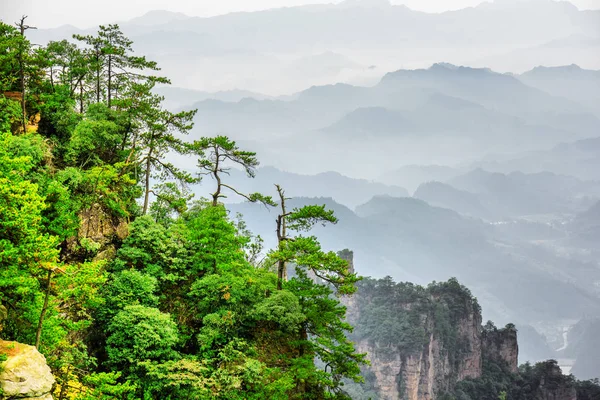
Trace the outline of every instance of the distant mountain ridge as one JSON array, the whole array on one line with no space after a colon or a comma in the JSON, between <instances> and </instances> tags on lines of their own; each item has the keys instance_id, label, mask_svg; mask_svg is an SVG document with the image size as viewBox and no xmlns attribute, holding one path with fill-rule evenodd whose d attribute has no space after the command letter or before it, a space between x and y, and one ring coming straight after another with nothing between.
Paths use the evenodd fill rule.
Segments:
<instances>
[{"instance_id":1,"label":"distant mountain ridge","mask_svg":"<svg viewBox=\"0 0 600 400\"><path fill-rule=\"evenodd\" d=\"M576 40L590 52L599 49L594 40L600 39L600 12L579 10L570 3L550 1L492 2L451 12L429 13L414 11L402 5L391 5L385 0L351 1L335 4L322 4L279 8L250 12L237 12L210 17L196 17L156 10L131 20L119 22L125 34L135 40L134 49L144 49L145 54L158 61L178 85L212 92L239 87L253 91L279 95L315 84L338 82L360 82L373 77L364 66L378 66L378 77L402 64L413 67L421 67L437 59L448 59L453 63L491 67L497 70L512 70L509 65L518 65L517 72L542 64L553 65L577 62L600 67L600 61L569 51L573 46L563 41ZM337 53L357 63L351 68L333 69L318 59L309 70L289 68L290 55L300 59L329 52ZM43 44L50 40L70 38L73 33L93 33L95 28L60 27L53 29L30 30L27 34L33 42ZM499 53L546 46L549 42L558 47L534 57L521 56L526 62ZM244 69L233 70L232 65L244 65ZM474 62L481 58L492 61Z\"/></svg>"},{"instance_id":2,"label":"distant mountain ridge","mask_svg":"<svg viewBox=\"0 0 600 400\"><path fill-rule=\"evenodd\" d=\"M314 175L306 175L291 173L267 166L259 168L254 179L247 179L245 174L238 170L230 170L230 176L231 184L239 190L247 193L260 192L271 196L275 192L274 184L280 184L285 191L287 196L316 196L330 197L338 203L353 208L368 201L375 196L384 194L399 197L409 197L408 191L402 187L386 185L381 183L360 179L351 178L336 172L327 172ZM207 186L213 183L208 181Z\"/></svg>"},{"instance_id":3,"label":"distant mountain ridge","mask_svg":"<svg viewBox=\"0 0 600 400\"><path fill-rule=\"evenodd\" d=\"M549 67L539 66L518 76L518 79L530 86L535 87L555 96L561 96L568 99L579 102L600 116L600 70L586 70L572 63L572 65L556 67Z\"/></svg>"}]
</instances>

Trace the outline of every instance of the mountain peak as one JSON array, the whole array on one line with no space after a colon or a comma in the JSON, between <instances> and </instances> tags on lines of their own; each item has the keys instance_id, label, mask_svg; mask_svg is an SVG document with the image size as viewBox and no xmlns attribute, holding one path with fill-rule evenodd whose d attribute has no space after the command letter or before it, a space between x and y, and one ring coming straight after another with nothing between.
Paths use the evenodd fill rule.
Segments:
<instances>
[{"instance_id":1,"label":"mountain peak","mask_svg":"<svg viewBox=\"0 0 600 400\"><path fill-rule=\"evenodd\" d=\"M371 8L387 8L392 6L392 5L390 0L345 0L338 4L339 7L344 7L348 8L352 7Z\"/></svg>"},{"instance_id":2,"label":"mountain peak","mask_svg":"<svg viewBox=\"0 0 600 400\"><path fill-rule=\"evenodd\" d=\"M527 77L540 77L553 78L560 77L564 78L575 77L580 77L584 78L586 77L596 79L600 77L600 71L583 69L578 64L570 64L572 65L554 66L549 67L545 66L538 66L529 71L525 72L520 76Z\"/></svg>"},{"instance_id":3,"label":"mountain peak","mask_svg":"<svg viewBox=\"0 0 600 400\"><path fill-rule=\"evenodd\" d=\"M185 14L178 12L174 12L166 10L151 10L139 17L134 18L129 21L129 23L140 25L156 25L169 23L175 21L191 18Z\"/></svg>"},{"instance_id":4,"label":"mountain peak","mask_svg":"<svg viewBox=\"0 0 600 400\"><path fill-rule=\"evenodd\" d=\"M488 68L474 68L462 66L458 66L450 63L440 62L441 63L436 63L427 69L404 70L403 69L388 73L382 78L381 83L401 78L421 76L425 76L436 77L445 79L445 78L453 76L465 78L472 78L477 79L481 77L502 77L511 78L509 77L495 72Z\"/></svg>"},{"instance_id":5,"label":"mountain peak","mask_svg":"<svg viewBox=\"0 0 600 400\"><path fill-rule=\"evenodd\" d=\"M453 64L444 62L439 62L441 63L436 63L432 65L429 69L431 70L440 69L457 70L459 67Z\"/></svg>"}]
</instances>

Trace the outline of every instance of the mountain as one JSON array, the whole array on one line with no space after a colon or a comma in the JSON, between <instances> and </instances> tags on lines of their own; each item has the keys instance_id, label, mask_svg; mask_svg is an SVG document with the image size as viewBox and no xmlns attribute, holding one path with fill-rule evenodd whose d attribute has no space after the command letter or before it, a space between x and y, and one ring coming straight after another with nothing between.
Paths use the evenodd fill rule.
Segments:
<instances>
[{"instance_id":1,"label":"mountain","mask_svg":"<svg viewBox=\"0 0 600 400\"><path fill-rule=\"evenodd\" d=\"M574 63L589 69L600 70L600 61L596 55L600 50L600 35L591 31L586 34L580 32L574 33L538 44L515 49L502 51L497 54L482 54L470 59L466 64L479 67L493 66L498 71L524 73L539 66L554 67L560 67ZM600 25L600 21L594 22L596 26Z\"/></svg>"},{"instance_id":2,"label":"mountain","mask_svg":"<svg viewBox=\"0 0 600 400\"><path fill-rule=\"evenodd\" d=\"M590 208L576 216L570 225L570 229L576 241L594 245L597 243L600 238L600 200Z\"/></svg>"},{"instance_id":3,"label":"mountain","mask_svg":"<svg viewBox=\"0 0 600 400\"><path fill-rule=\"evenodd\" d=\"M528 361L532 363L554 358L557 356L556 352L548 346L546 337L542 335L533 327L527 324L517 325L519 346L519 364L522 364Z\"/></svg>"},{"instance_id":4,"label":"mountain","mask_svg":"<svg viewBox=\"0 0 600 400\"><path fill-rule=\"evenodd\" d=\"M135 39L134 47L159 62L176 85L211 92L239 87L258 92L279 95L324 82L356 82L369 73L357 69L357 65L378 66L382 73L396 69L401 65L420 68L442 58L457 64L480 65L504 71L523 71L539 65L559 65L576 61L585 66L594 62L593 56L575 58L570 45L563 45L559 53L547 49L526 58L522 53L520 60L527 60L516 68L505 68L516 59L505 54L524 48L534 48L573 37L582 36L592 41L600 38L598 12L580 11L570 3L550 1L495 2L445 13L425 13L411 10L401 5L390 5L386 0L357 0L340 3L289 7L252 12L238 12L206 18L192 17L166 11L153 11L129 21L119 21L120 25L126 35ZM28 37L35 43L44 44L48 41L70 38L73 33L92 33L94 29L79 29L67 26L54 29L28 30ZM309 64L307 68L296 68L291 60ZM354 73L344 72L348 67L347 60L352 60ZM594 55L595 47L579 50ZM245 66L236 70L229 68L232 64ZM342 63L338 63L332 55L339 55ZM473 63L477 58L484 58L483 62Z\"/></svg>"},{"instance_id":5,"label":"mountain","mask_svg":"<svg viewBox=\"0 0 600 400\"><path fill-rule=\"evenodd\" d=\"M160 25L174 23L190 18L190 17L182 13L178 12L173 12L165 10L152 10L143 15L139 17L134 18L126 22L126 24L140 25L145 26L151 27L156 25Z\"/></svg>"},{"instance_id":6,"label":"mountain","mask_svg":"<svg viewBox=\"0 0 600 400\"><path fill-rule=\"evenodd\" d=\"M579 379L595 379L600 377L600 319L596 318L584 318L571 328L568 333L569 343L565 351L566 356L575 357L575 362L572 369L572 373L576 375Z\"/></svg>"},{"instance_id":7,"label":"mountain","mask_svg":"<svg viewBox=\"0 0 600 400\"><path fill-rule=\"evenodd\" d=\"M209 100L195 103L192 108L198 108L194 135L222 132L253 146L267 149L260 156L266 163L288 171L299 172L298 166L311 159L309 174L334 169L348 175L371 177L380 175L382 162L389 169L422 162L423 149L427 149L428 163L449 165L480 158L482 153L495 152L515 153L527 150L549 149L561 142L592 136L600 127L600 120L577 103L530 87L515 78L488 70L462 67L446 64L436 64L428 69L414 70L401 70L388 74L375 87L357 87L345 84L314 86L285 99L243 99L236 104ZM347 161L362 159L361 165Z\"/></svg>"},{"instance_id":8,"label":"mountain","mask_svg":"<svg viewBox=\"0 0 600 400\"><path fill-rule=\"evenodd\" d=\"M421 184L433 181L443 182L448 180L461 174L461 170L456 169L448 166L436 165L407 165L392 171L385 172L377 179L380 181L389 184L397 184L407 188L410 191L414 192Z\"/></svg>"},{"instance_id":9,"label":"mountain","mask_svg":"<svg viewBox=\"0 0 600 400\"><path fill-rule=\"evenodd\" d=\"M223 102L230 102L235 103L247 98L259 100L266 100L272 98L266 95L244 90L233 90L214 92L207 92L190 89L168 86L155 88L155 93L165 97L164 106L170 109L177 109L186 108L195 103L207 100L215 100Z\"/></svg>"},{"instance_id":10,"label":"mountain","mask_svg":"<svg viewBox=\"0 0 600 400\"><path fill-rule=\"evenodd\" d=\"M325 132L330 132L339 134L344 137L352 136L357 137L368 137L372 134L377 135L395 135L400 136L406 134L413 134L417 133L421 130L412 122L407 114L399 111L394 111L381 107L366 107L357 109L344 116L341 120L324 129Z\"/></svg>"},{"instance_id":11,"label":"mountain","mask_svg":"<svg viewBox=\"0 0 600 400\"><path fill-rule=\"evenodd\" d=\"M485 68L458 67L453 65L443 64L434 64L430 69L402 70L386 74L378 86L384 86L388 90L399 90L411 89L416 87L427 88L452 97L457 97L483 106L490 110L522 118L531 124L576 131L580 134L587 134L591 136L597 127L599 121L596 117L588 115L578 104L559 97L553 97L537 89L525 85L515 77L497 73Z\"/></svg>"},{"instance_id":12,"label":"mountain","mask_svg":"<svg viewBox=\"0 0 600 400\"><path fill-rule=\"evenodd\" d=\"M585 182L573 177L558 175L548 172L529 174L514 172L507 174L489 172L481 169L477 169L452 179L448 183L458 189L477 194L483 205L488 209L505 216L521 216L531 214L571 213L579 211L588 204L587 198L600 197L600 184L596 182Z\"/></svg>"},{"instance_id":13,"label":"mountain","mask_svg":"<svg viewBox=\"0 0 600 400\"><path fill-rule=\"evenodd\" d=\"M288 202L289 208L309 204L324 204L328 208L334 210L339 219L338 224L326 227L319 226L313 231L320 239L325 249L332 250L350 249L354 251L356 272L360 275L378 277L389 275L398 280L406 280L420 284L455 277L469 285L487 311L487 317L503 322L530 323L528 319L555 321L562 318L580 319L583 314L600 312L600 300L593 291L589 271L582 275L578 275L584 268L575 264L565 271L566 260L558 257L553 253L523 242L498 241L494 226L481 221L463 216L454 211L430 206L424 201L412 198L397 198L386 196L379 196L356 208L356 213L329 198L296 198ZM268 249L274 244L274 221L277 212L254 204L228 204L233 215L240 211L251 230L263 238Z\"/></svg>"},{"instance_id":14,"label":"mountain","mask_svg":"<svg viewBox=\"0 0 600 400\"><path fill-rule=\"evenodd\" d=\"M447 184L436 181L424 183L418 187L413 196L437 207L449 208L465 215L487 219L493 219L499 217L486 208L476 194L462 190L457 189Z\"/></svg>"},{"instance_id":15,"label":"mountain","mask_svg":"<svg viewBox=\"0 0 600 400\"><path fill-rule=\"evenodd\" d=\"M408 190L398 186L389 186L381 183L360 179L351 178L335 172L327 172L314 175L302 175L279 170L273 167L262 167L257 170L255 179L248 179L244 172L237 170L231 170L227 179L232 186L243 193L250 193L259 192L271 196L275 191L274 184L280 184L285 191L287 196L294 197L302 196L313 197L322 196L331 198L336 202L350 208L353 208L368 201L373 197L379 195L387 195L399 197L409 197ZM206 184L212 185L212 182Z\"/></svg>"},{"instance_id":16,"label":"mountain","mask_svg":"<svg viewBox=\"0 0 600 400\"><path fill-rule=\"evenodd\" d=\"M600 180L600 136L581 140L560 143L547 150L533 151L502 155L491 155L478 162L473 163L472 167L479 167L487 170L508 173L518 170L527 173L535 173L549 171L558 174L573 176L583 180Z\"/></svg>"},{"instance_id":17,"label":"mountain","mask_svg":"<svg viewBox=\"0 0 600 400\"><path fill-rule=\"evenodd\" d=\"M510 323L503 328L497 328L491 320L482 326L482 308L470 290L454 279L443 282L434 282L424 287L405 282L396 283L391 277L378 280L367 278L357 284L357 292L353 297L345 298L348 320L355 328L350 337L356 344L358 350L366 354L371 364L360 369L365 382L357 383L346 380L343 391L351 398L356 400L379 399L396 399L419 400L450 399L473 400L504 398L531 400L551 399L556 400L584 400L596 398L600 392L600 386L593 382L580 382L563 372L555 359L517 366L523 350L534 337L526 325L517 327ZM538 343L539 354L545 357L553 353Z\"/></svg>"},{"instance_id":18,"label":"mountain","mask_svg":"<svg viewBox=\"0 0 600 400\"><path fill-rule=\"evenodd\" d=\"M561 96L577 102L585 106L594 111L596 115L600 115L600 71L594 70L587 70L573 64L569 66L551 67L547 67L539 66L518 76L518 79L530 86L534 87L556 96ZM600 47L600 38L598 41Z\"/></svg>"}]
</instances>

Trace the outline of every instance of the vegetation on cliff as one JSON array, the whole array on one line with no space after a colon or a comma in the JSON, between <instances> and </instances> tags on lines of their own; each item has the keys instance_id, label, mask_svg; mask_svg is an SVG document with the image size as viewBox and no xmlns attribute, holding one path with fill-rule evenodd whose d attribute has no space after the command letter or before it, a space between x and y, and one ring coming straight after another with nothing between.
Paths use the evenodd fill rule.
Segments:
<instances>
[{"instance_id":1,"label":"vegetation on cliff","mask_svg":"<svg viewBox=\"0 0 600 400\"><path fill-rule=\"evenodd\" d=\"M454 279L424 287L385 279L360 281L348 264L349 251L338 254L324 249L310 231L317 224L336 224L337 218L322 205L287 208L284 188L274 187L275 200L264 193L245 193L227 180L228 170L235 165L252 178L258 163L255 153L242 149L226 136L186 140L196 110L170 112L164 108L155 86L169 83L155 63L133 53L133 43L121 33L117 25L101 26L96 35L76 36L74 41L51 42L45 47L32 46L19 30L0 22L0 301L2 338L31 344L44 354L57 380L52 393L59 400L121 399L339 399L376 397L378 389L364 357L351 340L370 342L385 357L418 355L434 335L449 366L448 376L456 381L464 354L470 350L460 330L461 322L480 312L476 299ZM582 400L597 398L596 382L577 382L561 375L547 381L544 366L524 366L517 375L486 359L482 377L461 382L446 395L452 399L529 399L543 380L576 390ZM248 232L242 219L232 219L220 201L228 194L276 210L277 248L265 253L260 239ZM341 298L358 290L362 293L353 334ZM209 175L217 185L204 199L193 199L188 187ZM195 171L174 164L172 156L195 157L198 163ZM0 368L7 355L0 350ZM363 386L352 385L367 379Z\"/></svg>"},{"instance_id":2,"label":"vegetation on cliff","mask_svg":"<svg viewBox=\"0 0 600 400\"><path fill-rule=\"evenodd\" d=\"M477 400L534 400L550 398L564 400L600 399L600 386L597 381L578 381L571 375L563 375L555 360L551 360L534 365L524 364L517 369L517 329L511 324L499 329L491 321L481 326L481 309L476 299L469 290L454 279L424 287L408 283L396 283L389 277L380 280L366 278L359 282L356 296L350 302L349 317L356 328L350 337L357 343L368 344L370 365L362 367L365 382L357 384L348 382L347 389L353 399L363 400L396 397L403 399ZM395 386L383 393L381 385L389 385L389 377L393 377ZM406 369L409 364L417 365L407 376ZM410 374L414 374L412 384L408 382ZM383 364L388 370L377 368Z\"/></svg>"},{"instance_id":3,"label":"vegetation on cliff","mask_svg":"<svg viewBox=\"0 0 600 400\"><path fill-rule=\"evenodd\" d=\"M459 382L454 391L443 396L441 400L495 400L499 399L508 400L533 400L550 398L555 399L564 399L591 400L600 398L600 386L598 380L578 381L571 375L562 374L556 360L550 360L532 365L528 363L520 366L518 373L511 372L506 365L496 360L484 359L483 374L480 378L466 380Z\"/></svg>"},{"instance_id":4,"label":"vegetation on cliff","mask_svg":"<svg viewBox=\"0 0 600 400\"><path fill-rule=\"evenodd\" d=\"M35 345L46 357L57 379L53 395L58 399L344 399L343 379L359 381L364 355L358 354L346 335L351 331L339 296L353 294L357 277L337 254L325 250L309 232L315 223L337 221L331 212L318 205L285 210L282 189L280 223L283 229L278 248L265 255L260 240L247 231L242 221L232 219L220 201L229 192L269 207L277 205L268 195L241 193L224 180L231 165L239 164L251 178L258 163L255 153L241 149L225 136L186 141L195 111L168 112L154 91L156 84L169 84L168 79L156 75L157 64L133 53L132 44L115 25L101 26L96 35L76 36L77 44L67 41L49 43L46 47L33 47L17 29L0 22L0 305L7 310L1 337ZM209 200L193 200L188 188L208 173L218 185ZM169 161L174 154L197 158L197 170L186 170ZM296 266L293 277L278 275L281 266Z\"/></svg>"}]
</instances>

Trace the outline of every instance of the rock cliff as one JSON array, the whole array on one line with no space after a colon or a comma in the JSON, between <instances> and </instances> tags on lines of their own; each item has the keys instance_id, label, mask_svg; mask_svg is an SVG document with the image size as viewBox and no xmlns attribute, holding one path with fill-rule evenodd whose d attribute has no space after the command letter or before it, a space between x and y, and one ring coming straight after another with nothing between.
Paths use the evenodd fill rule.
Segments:
<instances>
[{"instance_id":1,"label":"rock cliff","mask_svg":"<svg viewBox=\"0 0 600 400\"><path fill-rule=\"evenodd\" d=\"M483 364L486 358L505 364L510 371L516 372L518 351L516 331L512 326L502 329L483 329L480 306L469 291L455 280L431 285L425 288L405 283L394 284L390 279L377 281L368 279L360 283L358 294L346 302L349 320L356 328L352 338L361 352L366 353L371 365L363 372L380 399L435 400L442 394L453 390L457 382L470 378L474 379L482 376Z\"/></svg>"},{"instance_id":2,"label":"rock cliff","mask_svg":"<svg viewBox=\"0 0 600 400\"><path fill-rule=\"evenodd\" d=\"M497 363L503 363L508 366L510 372L514 373L518 373L518 348L517 331L514 325L510 324L503 329L497 329L489 324L484 327L482 337L482 358Z\"/></svg>"},{"instance_id":3,"label":"rock cliff","mask_svg":"<svg viewBox=\"0 0 600 400\"><path fill-rule=\"evenodd\" d=\"M0 341L0 354L6 355L6 360L0 366L0 399L41 400L52 400L51 391L55 381L50 369L46 363L45 357L33 347L15 342Z\"/></svg>"}]
</instances>

